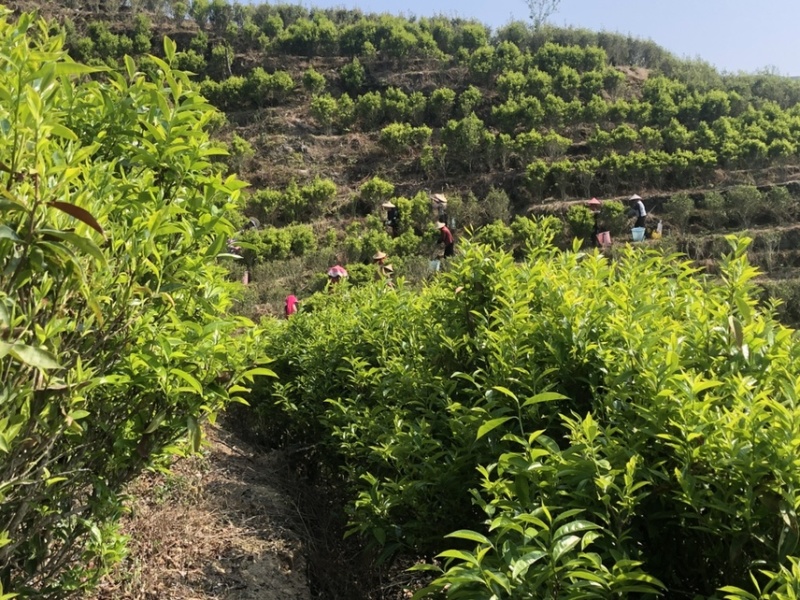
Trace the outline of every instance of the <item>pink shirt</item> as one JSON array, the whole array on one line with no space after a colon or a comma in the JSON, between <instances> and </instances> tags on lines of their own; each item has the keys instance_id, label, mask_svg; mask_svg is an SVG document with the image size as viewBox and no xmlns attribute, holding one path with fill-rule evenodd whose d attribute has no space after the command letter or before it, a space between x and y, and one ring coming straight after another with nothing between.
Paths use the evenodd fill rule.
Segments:
<instances>
[{"instance_id":1,"label":"pink shirt","mask_svg":"<svg viewBox=\"0 0 800 600\"><path fill-rule=\"evenodd\" d=\"M290 295L286 297L285 306L285 312L287 319L291 315L297 313L297 306L298 300L295 295Z\"/></svg>"}]
</instances>

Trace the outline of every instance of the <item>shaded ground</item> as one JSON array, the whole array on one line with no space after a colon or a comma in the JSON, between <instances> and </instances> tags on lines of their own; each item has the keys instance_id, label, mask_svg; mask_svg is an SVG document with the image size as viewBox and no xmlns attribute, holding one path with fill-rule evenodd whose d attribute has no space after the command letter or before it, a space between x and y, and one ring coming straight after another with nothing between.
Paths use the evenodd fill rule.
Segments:
<instances>
[{"instance_id":1,"label":"shaded ground","mask_svg":"<svg viewBox=\"0 0 800 600\"><path fill-rule=\"evenodd\" d=\"M281 457L278 453L259 454L230 434L220 429L208 429L210 445L203 456L179 461L170 475L145 475L128 490L132 497L131 512L122 525L130 537L128 557L91 598L95 600L150 600L161 599L184 600L311 600L301 521L288 492L282 488Z\"/></svg>"}]
</instances>

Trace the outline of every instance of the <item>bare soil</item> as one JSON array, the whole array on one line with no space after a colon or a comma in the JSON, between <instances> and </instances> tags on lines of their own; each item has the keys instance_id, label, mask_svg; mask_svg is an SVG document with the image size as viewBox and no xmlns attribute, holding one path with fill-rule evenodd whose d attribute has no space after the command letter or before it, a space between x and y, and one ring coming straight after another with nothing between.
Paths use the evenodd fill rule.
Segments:
<instances>
[{"instance_id":1,"label":"bare soil","mask_svg":"<svg viewBox=\"0 0 800 600\"><path fill-rule=\"evenodd\" d=\"M210 427L207 432L209 443L202 456L180 460L174 464L170 475L148 474L138 479L127 492L131 495L130 513L123 521L123 529L130 537L128 556L90 598L94 600L212 600L311 600L301 519L285 486L281 453L259 453L228 432Z\"/></svg>"}]
</instances>

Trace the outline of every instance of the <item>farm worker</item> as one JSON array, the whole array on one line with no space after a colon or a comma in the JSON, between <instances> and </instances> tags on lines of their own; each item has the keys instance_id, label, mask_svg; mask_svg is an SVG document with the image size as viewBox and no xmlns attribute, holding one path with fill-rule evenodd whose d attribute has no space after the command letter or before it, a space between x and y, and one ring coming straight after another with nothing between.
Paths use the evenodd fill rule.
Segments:
<instances>
[{"instance_id":1,"label":"farm worker","mask_svg":"<svg viewBox=\"0 0 800 600\"><path fill-rule=\"evenodd\" d=\"M440 238L438 243L444 244L444 257L450 257L454 255L454 239L453 235L444 222L438 222L436 226L440 233Z\"/></svg>"},{"instance_id":2,"label":"farm worker","mask_svg":"<svg viewBox=\"0 0 800 600\"><path fill-rule=\"evenodd\" d=\"M386 253L382 251L378 251L372 258L373 262L377 267L375 275L375 279L379 280L387 277L386 268L389 265L385 265L385 261L387 257Z\"/></svg>"},{"instance_id":3,"label":"farm worker","mask_svg":"<svg viewBox=\"0 0 800 600\"><path fill-rule=\"evenodd\" d=\"M443 194L438 193L431 196L432 203L436 218L440 222L447 223L447 218L446 211L448 203L446 196Z\"/></svg>"},{"instance_id":4,"label":"farm worker","mask_svg":"<svg viewBox=\"0 0 800 600\"><path fill-rule=\"evenodd\" d=\"M328 290L332 292L336 284L348 277L348 272L340 265L336 265L330 268L327 273L328 277Z\"/></svg>"},{"instance_id":5,"label":"farm worker","mask_svg":"<svg viewBox=\"0 0 800 600\"><path fill-rule=\"evenodd\" d=\"M386 286L390 288L394 288L394 284L392 279L394 271L393 265L389 264L383 265L383 274L386 280Z\"/></svg>"},{"instance_id":6,"label":"farm worker","mask_svg":"<svg viewBox=\"0 0 800 600\"><path fill-rule=\"evenodd\" d=\"M601 206L601 201L596 198L593 198L586 204L593 216L594 223L591 238L592 244L595 248L600 245L598 235L600 232L599 217Z\"/></svg>"},{"instance_id":7,"label":"farm worker","mask_svg":"<svg viewBox=\"0 0 800 600\"><path fill-rule=\"evenodd\" d=\"M286 297L285 304L285 315L287 319L292 315L297 312L299 300L295 295L291 294Z\"/></svg>"},{"instance_id":8,"label":"farm worker","mask_svg":"<svg viewBox=\"0 0 800 600\"><path fill-rule=\"evenodd\" d=\"M630 198L632 207L631 210L636 218L635 222L634 227L645 227L645 220L647 213L641 197L637 195L635 195Z\"/></svg>"},{"instance_id":9,"label":"farm worker","mask_svg":"<svg viewBox=\"0 0 800 600\"><path fill-rule=\"evenodd\" d=\"M385 224L391 227L392 231L392 237L397 237L399 222L399 212L396 206L392 202L388 201L382 204L382 208L387 209Z\"/></svg>"}]
</instances>

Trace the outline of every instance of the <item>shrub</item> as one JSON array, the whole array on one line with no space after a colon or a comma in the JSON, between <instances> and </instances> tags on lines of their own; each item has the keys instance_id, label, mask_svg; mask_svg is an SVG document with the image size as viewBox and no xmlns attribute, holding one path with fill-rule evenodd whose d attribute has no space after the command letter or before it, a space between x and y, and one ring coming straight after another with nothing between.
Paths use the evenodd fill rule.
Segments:
<instances>
[{"instance_id":1,"label":"shrub","mask_svg":"<svg viewBox=\"0 0 800 600\"><path fill-rule=\"evenodd\" d=\"M573 205L568 210L566 216L566 220L571 232L572 236L584 240L590 239L594 228L594 215L590 209L583 205Z\"/></svg>"},{"instance_id":2,"label":"shrub","mask_svg":"<svg viewBox=\"0 0 800 600\"><path fill-rule=\"evenodd\" d=\"M351 62L341 68L340 72L341 82L342 86L348 91L353 92L358 92L363 87L366 80L366 73L358 58L354 58Z\"/></svg>"},{"instance_id":3,"label":"shrub","mask_svg":"<svg viewBox=\"0 0 800 600\"><path fill-rule=\"evenodd\" d=\"M351 529L387 556L401 550L439 555L427 568L439 576L416 597L511 598L643 597L666 596L766 598L760 590L792 589L798 521L792 508L798 500L800 477L796 469L798 346L795 335L757 307L746 241L732 239L733 253L721 262L721 278L698 279L690 262L630 247L610 261L600 254L539 249L521 266L506 254L467 244L460 257L420 292L399 287L390 293L373 285L350 291L346 298L320 297L315 311L270 331L266 348L282 378L251 398L260 422L273 429L272 440L313 445L310 461L346 481Z\"/></svg>"},{"instance_id":4,"label":"shrub","mask_svg":"<svg viewBox=\"0 0 800 600\"><path fill-rule=\"evenodd\" d=\"M323 127L329 136L336 119L339 106L335 98L328 93L315 96L311 99L310 110L312 117L316 120L319 125Z\"/></svg>"},{"instance_id":5,"label":"shrub","mask_svg":"<svg viewBox=\"0 0 800 600\"><path fill-rule=\"evenodd\" d=\"M684 193L680 193L672 196L664 205L664 209L672 224L682 232L685 232L689 219L694 211L694 202L688 194Z\"/></svg>"},{"instance_id":6,"label":"shrub","mask_svg":"<svg viewBox=\"0 0 800 600\"><path fill-rule=\"evenodd\" d=\"M604 201L601 206L599 214L599 220L602 224L603 228L608 231L613 235L619 235L625 233L628 228L628 210L622 202L612 200L610 201Z\"/></svg>"},{"instance_id":7,"label":"shrub","mask_svg":"<svg viewBox=\"0 0 800 600\"><path fill-rule=\"evenodd\" d=\"M313 95L319 94L326 88L326 81L324 76L320 73L316 71L312 66L304 72L302 79L303 86L305 90Z\"/></svg>"},{"instance_id":8,"label":"shrub","mask_svg":"<svg viewBox=\"0 0 800 600\"><path fill-rule=\"evenodd\" d=\"M360 186L359 193L361 198L368 204L374 207L392 197L394 193L395 187L392 183L386 181L376 176Z\"/></svg>"},{"instance_id":9,"label":"shrub","mask_svg":"<svg viewBox=\"0 0 800 600\"><path fill-rule=\"evenodd\" d=\"M764 203L764 207L773 217L776 222L781 223L794 219L797 212L798 202L785 187L775 186L767 192Z\"/></svg>"},{"instance_id":10,"label":"shrub","mask_svg":"<svg viewBox=\"0 0 800 600\"><path fill-rule=\"evenodd\" d=\"M519 216L515 218L511 225L516 255L526 256L538 249L546 248L554 244L563 232L563 223L558 217L551 215L534 216L529 217Z\"/></svg>"},{"instance_id":11,"label":"shrub","mask_svg":"<svg viewBox=\"0 0 800 600\"><path fill-rule=\"evenodd\" d=\"M247 140L234 133L229 149L228 164L233 171L238 173L242 171L253 158L255 155L255 151L251 143Z\"/></svg>"},{"instance_id":12,"label":"shrub","mask_svg":"<svg viewBox=\"0 0 800 600\"><path fill-rule=\"evenodd\" d=\"M717 229L726 225L728 219L725 198L718 192L710 192L705 195L703 199L702 205L706 212L705 218L707 222L712 229Z\"/></svg>"},{"instance_id":13,"label":"shrub","mask_svg":"<svg viewBox=\"0 0 800 600\"><path fill-rule=\"evenodd\" d=\"M480 227L474 235L474 241L485 244L497 250L508 250L510 246L513 236L512 229L501 220L498 220Z\"/></svg>"},{"instance_id":14,"label":"shrub","mask_svg":"<svg viewBox=\"0 0 800 600\"><path fill-rule=\"evenodd\" d=\"M191 49L176 54L176 67L182 70L188 71L197 74L201 73L205 70L206 66L205 58L200 54Z\"/></svg>"},{"instance_id":15,"label":"shrub","mask_svg":"<svg viewBox=\"0 0 800 600\"><path fill-rule=\"evenodd\" d=\"M169 67L175 56L175 45L167 38L156 81L151 81L129 60L130 74L104 74L72 62L61 49L61 38L50 38L45 24L24 13L8 21L9 12L0 14L0 51L8 67L0 72L0 85L9 98L26 98L5 107L14 114L8 134L0 138L0 161L14 172L7 178L0 241L0 367L4 375L0 387L0 444L2 448L0 581L6 590L32 597L59 597L80 593L97 582L98 575L123 556L124 541L114 524L123 511L123 488L145 468L161 468L175 452L200 448L201 422L234 400L252 345L253 322L227 315L238 286L229 282L217 259L233 229L227 217L237 208L241 184L235 177L224 179L208 160L220 151L204 130L212 113L185 75ZM173 84L169 103L159 96Z\"/></svg>"},{"instance_id":16,"label":"shrub","mask_svg":"<svg viewBox=\"0 0 800 600\"><path fill-rule=\"evenodd\" d=\"M727 213L737 219L740 225L745 228L749 228L755 215L759 213L762 207L763 199L762 195L755 186L737 186L728 191L725 197L725 206Z\"/></svg>"}]
</instances>

